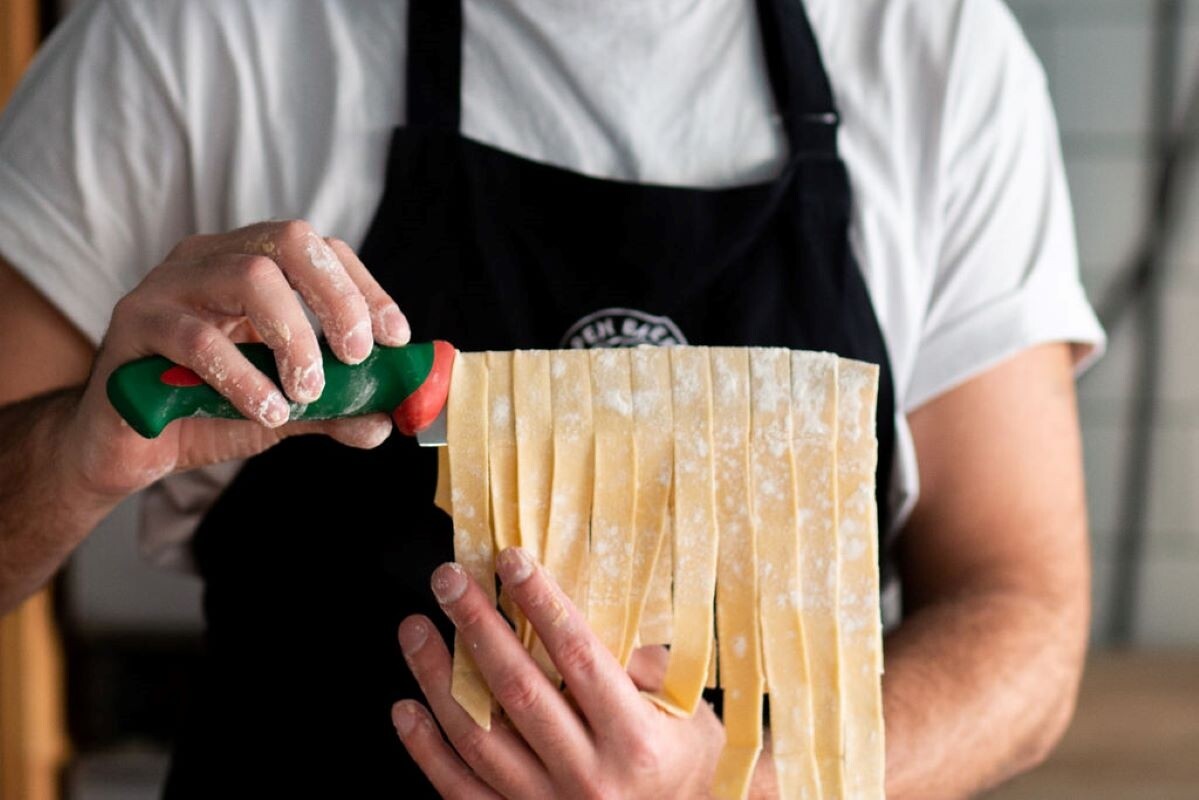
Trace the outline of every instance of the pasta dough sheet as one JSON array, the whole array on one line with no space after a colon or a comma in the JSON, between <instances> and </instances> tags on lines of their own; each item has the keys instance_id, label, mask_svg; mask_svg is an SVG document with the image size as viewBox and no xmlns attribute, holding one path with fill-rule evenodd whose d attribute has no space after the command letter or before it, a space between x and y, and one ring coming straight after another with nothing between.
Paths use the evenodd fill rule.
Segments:
<instances>
[{"instance_id":1,"label":"pasta dough sheet","mask_svg":"<svg viewBox=\"0 0 1199 800\"><path fill-rule=\"evenodd\" d=\"M494 592L494 557L503 546L520 545L542 561L606 645L624 663L640 644L671 645L663 689L650 699L672 714L693 714L706 684L723 687L727 745L716 767L714 796L744 799L763 746L763 694L772 698L772 751L782 797L882 799L884 764L875 492L877 367L824 354L780 349L679 347L667 349L461 353L455 361L448 420L449 447L440 452L435 503L453 516L455 556L486 591ZM468 651L455 646L452 694L481 726L488 727L493 703ZM501 597L501 605L548 676L561 680L547 653L516 608Z\"/></svg>"}]
</instances>

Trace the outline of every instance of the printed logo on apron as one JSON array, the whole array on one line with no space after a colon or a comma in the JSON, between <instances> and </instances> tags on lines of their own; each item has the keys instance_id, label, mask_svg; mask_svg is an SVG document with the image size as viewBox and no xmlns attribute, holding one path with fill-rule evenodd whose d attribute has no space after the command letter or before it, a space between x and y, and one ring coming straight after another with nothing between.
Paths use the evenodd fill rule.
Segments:
<instances>
[{"instance_id":1,"label":"printed logo on apron","mask_svg":"<svg viewBox=\"0 0 1199 800\"><path fill-rule=\"evenodd\" d=\"M663 346L687 345L686 339L676 324L667 316L655 316L639 310L620 308L606 308L588 314L573 324L562 338L560 347L578 349L633 347L642 345Z\"/></svg>"}]
</instances>

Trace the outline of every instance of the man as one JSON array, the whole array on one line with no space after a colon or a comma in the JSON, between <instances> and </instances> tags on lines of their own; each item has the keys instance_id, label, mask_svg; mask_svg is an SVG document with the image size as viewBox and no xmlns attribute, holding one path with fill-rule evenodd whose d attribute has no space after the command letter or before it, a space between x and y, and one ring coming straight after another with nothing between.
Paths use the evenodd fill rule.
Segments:
<instances>
[{"instance_id":1,"label":"man","mask_svg":"<svg viewBox=\"0 0 1199 800\"><path fill-rule=\"evenodd\" d=\"M513 654L511 637L450 566L445 521L431 508L432 462L379 418L288 424L285 398L305 403L323 388L310 312L343 362L361 362L373 345L443 337L464 349L567 346L596 317L651 319L690 344L769 344L834 350L884 367L879 436L888 634L884 691L890 797L963 797L1038 762L1065 729L1081 669L1089 609L1086 528L1071 369L1103 339L1078 284L1068 202L1043 75L997 0L610 4L450 2L127 2L86 5L49 46L0 127L1 368L6 376L0 427L0 594L9 609L41 584L116 501L170 474L254 455L205 514L188 548L206 584L209 663L201 696L176 749L168 795L214 795L235 785L294 792L334 784L342 794L413 792L417 766L444 796L701 796L721 729L706 708L685 723L658 715L635 692L655 679L651 653L617 676L577 619L558 648L575 704L546 689ZM123 426L103 396L104 379L120 363L151 352L189 366L233 401L249 421L182 420L150 443ZM471 728L448 701L447 652L432 632L450 633L438 606L486 651L514 727ZM554 587L514 552L500 558L500 574L533 612ZM255 335L275 350L284 394L237 356L232 343ZM396 745L385 709L420 688L450 741L437 737L428 712L408 701L395 706ZM768 754L755 775L755 793L772 796ZM902 576L903 622L894 606Z\"/></svg>"}]
</instances>

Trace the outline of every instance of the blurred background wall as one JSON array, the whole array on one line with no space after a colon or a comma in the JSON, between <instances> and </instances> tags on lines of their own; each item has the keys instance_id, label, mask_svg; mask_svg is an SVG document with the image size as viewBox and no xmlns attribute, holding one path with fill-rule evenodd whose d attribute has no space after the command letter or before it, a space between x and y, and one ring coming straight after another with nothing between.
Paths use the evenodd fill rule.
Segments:
<instances>
[{"instance_id":1,"label":"blurred background wall","mask_svg":"<svg viewBox=\"0 0 1199 800\"><path fill-rule=\"evenodd\" d=\"M1174 173L1178 181L1178 225L1160 247L1163 276L1155 304L1160 341L1160 393L1151 399L1149 461L1137 469L1145 479L1144 514L1129 514L1129 450L1136 439L1133 413L1144 381L1145 331L1134 307L1123 307L1123 279L1140 249L1153 206L1159 151L1154 118L1161 31L1155 29L1158 0L1008 0L1046 70L1058 113L1066 164L1075 207L1084 281L1093 301L1117 317L1108 355L1081 382L1080 393L1095 560L1094 655L1077 721L1058 754L1041 771L994 795L1006 798L1092 797L1199 798L1199 685L1199 591L1199 372L1194 361L1199 335L1199 178L1192 147L1183 148ZM166 763L162 744L186 702L186 680L200 643L199 584L194 578L151 568L136 557L136 499L126 503L79 549L59 587L59 612L66 634L71 728L80 753L64 784L71 798L153 798ZM1119 535L1134 517L1144 524L1140 561L1123 608L1131 610L1124 633L1131 648L1112 650L1116 565L1130 560ZM1199 77L1199 0L1183 0L1175 26L1180 41L1176 106L1186 105ZM56 14L77 3L67 2L39 2L44 13Z\"/></svg>"},{"instance_id":2,"label":"blurred background wall","mask_svg":"<svg viewBox=\"0 0 1199 800\"><path fill-rule=\"evenodd\" d=\"M1150 211L1153 175L1154 0L1011 0L1010 4L1045 67L1059 120L1065 161L1076 214L1083 279L1093 303L1106 306L1135 254ZM1163 250L1161 390L1150 465L1143 569L1135 602L1132 639L1144 645L1199 644L1199 614L1194 613L1199 571L1199 377L1195 356L1199 335L1199 180L1192 147L1177 167L1181 200L1176 228ZM1130 406L1138 387L1139 344L1134 318L1126 317L1110 329L1109 354L1080 382L1080 401L1085 440L1089 503L1095 559L1096 643L1103 644L1109 628L1112 579L1125 488ZM1199 2L1182 2L1180 70L1176 94L1179 107L1186 104L1199 77Z\"/></svg>"}]
</instances>

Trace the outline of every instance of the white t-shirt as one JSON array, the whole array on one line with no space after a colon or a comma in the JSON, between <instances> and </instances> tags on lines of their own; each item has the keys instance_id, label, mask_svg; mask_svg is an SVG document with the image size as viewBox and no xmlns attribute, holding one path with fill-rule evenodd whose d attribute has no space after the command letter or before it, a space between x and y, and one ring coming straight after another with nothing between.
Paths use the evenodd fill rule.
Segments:
<instances>
[{"instance_id":1,"label":"white t-shirt","mask_svg":"<svg viewBox=\"0 0 1199 800\"><path fill-rule=\"evenodd\" d=\"M96 343L106 329L112 305L188 233L226 230L266 218L306 218L322 233L361 243L381 195L388 141L404 116L407 3L396 0L92 0L70 16L43 51L0 123L0 252ZM1080 286L1071 213L1054 118L1042 70L1006 8L995 0L805 0L843 120L839 145L855 192L850 235L891 355L897 400L896 524L901 526L919 491L915 457L903 414L1018 351L1045 341L1075 341L1094 357L1104 337ZM718 187L761 181L781 167L786 147L765 73L754 0L465 0L462 133L498 148L591 175L665 184ZM149 557L180 564L183 541L236 466L166 480L148 495L151 524L142 537Z\"/></svg>"}]
</instances>

